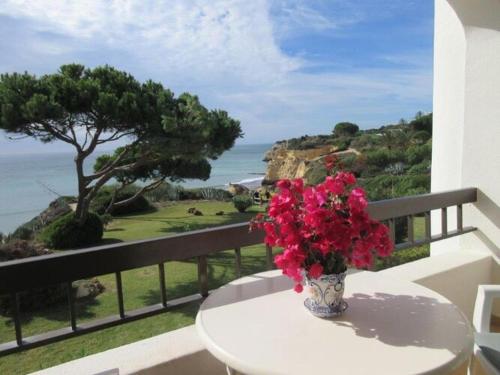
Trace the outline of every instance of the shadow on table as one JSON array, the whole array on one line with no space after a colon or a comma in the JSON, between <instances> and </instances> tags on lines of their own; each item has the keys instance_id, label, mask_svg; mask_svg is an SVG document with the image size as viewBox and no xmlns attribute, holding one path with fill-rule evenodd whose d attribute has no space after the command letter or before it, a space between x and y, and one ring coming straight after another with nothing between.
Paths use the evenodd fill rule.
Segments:
<instances>
[{"instance_id":1,"label":"shadow on table","mask_svg":"<svg viewBox=\"0 0 500 375\"><path fill-rule=\"evenodd\" d=\"M349 309L342 317L332 320L333 324L352 328L358 336L376 339L389 345L398 346L414 346L438 349L446 349L455 354L463 350L463 340L466 335L471 335L470 328L464 319L459 319L462 315L458 308L450 303L443 303L433 298L421 296L397 295L376 292L373 296L359 293L355 293L350 297L345 299L349 305Z\"/></svg>"}]
</instances>

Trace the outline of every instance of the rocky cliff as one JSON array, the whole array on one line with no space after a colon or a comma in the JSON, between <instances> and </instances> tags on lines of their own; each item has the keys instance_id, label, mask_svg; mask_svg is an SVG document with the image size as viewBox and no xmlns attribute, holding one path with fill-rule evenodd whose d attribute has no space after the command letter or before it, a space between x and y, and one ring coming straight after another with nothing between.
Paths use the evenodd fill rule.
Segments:
<instances>
[{"instance_id":1,"label":"rocky cliff","mask_svg":"<svg viewBox=\"0 0 500 375\"><path fill-rule=\"evenodd\" d=\"M268 162L266 175L262 184L271 184L280 179L287 178L303 178L306 174L309 168L327 155L334 153L337 149L337 146L327 145L321 146L303 150L289 150L285 142L276 144L266 153L264 161Z\"/></svg>"},{"instance_id":2,"label":"rocky cliff","mask_svg":"<svg viewBox=\"0 0 500 375\"><path fill-rule=\"evenodd\" d=\"M310 177L314 169L322 168L324 163L323 159L328 155L334 154L338 156L350 154L360 154L357 150L350 148L343 151L338 151L338 147L334 145L325 145L317 146L306 149L289 149L286 142L279 142L274 145L266 154L264 159L267 163L267 169L265 177L263 181L263 185L273 184L280 179L289 178L304 178L307 184L308 177Z\"/></svg>"}]
</instances>

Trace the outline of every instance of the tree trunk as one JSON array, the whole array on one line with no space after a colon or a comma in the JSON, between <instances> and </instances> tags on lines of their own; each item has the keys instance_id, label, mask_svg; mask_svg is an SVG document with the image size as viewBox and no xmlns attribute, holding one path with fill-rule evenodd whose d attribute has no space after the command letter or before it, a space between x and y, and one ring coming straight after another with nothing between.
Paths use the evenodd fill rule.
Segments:
<instances>
[{"instance_id":1,"label":"tree trunk","mask_svg":"<svg viewBox=\"0 0 500 375\"><path fill-rule=\"evenodd\" d=\"M89 204L86 202L86 198L89 192L89 191L86 187L83 168L84 156L80 151L75 158L76 169L77 173L78 187L78 193L77 204L75 212L75 217L79 225L83 226L87 218L88 214L88 208Z\"/></svg>"}]
</instances>

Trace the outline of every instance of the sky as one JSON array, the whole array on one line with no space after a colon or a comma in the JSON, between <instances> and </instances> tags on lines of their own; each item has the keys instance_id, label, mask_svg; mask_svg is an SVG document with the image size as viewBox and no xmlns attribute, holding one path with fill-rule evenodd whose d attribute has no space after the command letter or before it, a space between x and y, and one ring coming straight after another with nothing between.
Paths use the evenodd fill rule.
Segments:
<instances>
[{"instance_id":1,"label":"sky","mask_svg":"<svg viewBox=\"0 0 500 375\"><path fill-rule=\"evenodd\" d=\"M370 128L411 118L420 110L427 112L432 110L433 0L199 0L96 0L92 1L14 0L0 0L0 73L27 71L37 75L56 72L61 64L76 62L92 67L107 64L129 72L141 81L150 79L161 82L177 95L188 92L198 95L205 106L227 110L232 117L240 120L245 136L238 143L268 143L296 136L330 133L335 123L342 121L356 122L361 128ZM0 153L51 151L66 150L62 144L44 145L32 140L12 141L0 132Z\"/></svg>"}]
</instances>

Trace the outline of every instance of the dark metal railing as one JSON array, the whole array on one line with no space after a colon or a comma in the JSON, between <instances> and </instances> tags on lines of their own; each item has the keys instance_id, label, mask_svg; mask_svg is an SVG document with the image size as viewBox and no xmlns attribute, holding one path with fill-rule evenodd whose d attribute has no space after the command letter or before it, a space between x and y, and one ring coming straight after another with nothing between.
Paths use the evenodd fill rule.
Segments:
<instances>
[{"instance_id":1,"label":"dark metal railing","mask_svg":"<svg viewBox=\"0 0 500 375\"><path fill-rule=\"evenodd\" d=\"M248 222L194 231L166 237L101 246L0 263L0 295L5 294L12 296L12 315L16 340L0 344L0 356L44 345L50 343L158 314L180 305L204 298L209 295L208 256L218 252L234 249L235 255L235 272L238 278L241 274L241 248L262 243L264 235L261 231L248 232ZM475 202L477 198L477 190L474 188L406 197L369 203L369 212L374 218L389 223L392 239L396 238L395 234L396 220L406 219L408 223L407 240L396 245L396 249L408 248L452 237L473 231L475 227L463 227L462 204ZM50 285L65 284L68 292L69 326L64 328L28 337L23 337L20 318L19 303L19 292ZM72 291L72 281L113 273L116 277L117 303L117 315L82 323L77 322L75 311L75 301ZM157 264L159 273L160 303L131 311L125 311L121 274L124 271ZM199 294L188 296L172 300L167 299L164 262L186 260L197 258L198 272ZM431 235L431 210L441 210L441 234ZM425 238L416 239L414 233L414 217L423 214L425 222ZM457 228L452 230L448 228L447 207L457 206ZM268 269L272 269L272 247L266 246L266 264Z\"/></svg>"}]
</instances>

